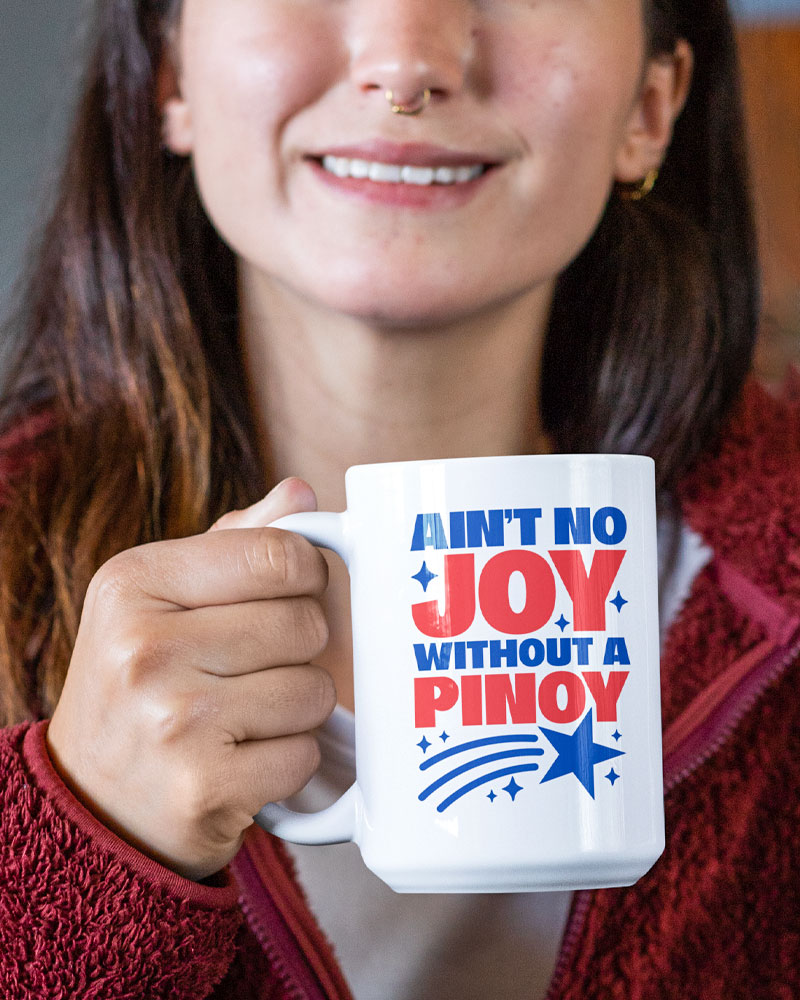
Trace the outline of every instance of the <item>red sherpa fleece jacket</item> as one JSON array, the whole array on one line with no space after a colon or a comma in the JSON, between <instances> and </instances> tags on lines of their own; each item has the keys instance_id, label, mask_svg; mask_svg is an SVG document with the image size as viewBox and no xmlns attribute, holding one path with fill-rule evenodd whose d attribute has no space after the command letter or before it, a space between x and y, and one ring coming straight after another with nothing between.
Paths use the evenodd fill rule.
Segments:
<instances>
[{"instance_id":1,"label":"red sherpa fleece jacket","mask_svg":"<svg viewBox=\"0 0 800 1000\"><path fill-rule=\"evenodd\" d=\"M548 1000L800 998L800 378L791 397L780 402L750 384L718 452L699 464L679 493L684 518L714 549L714 558L696 579L689 599L668 634L662 661L667 848L653 869L632 888L576 893ZM304 902L285 852L278 842L253 825L219 888L187 881L145 857L101 825L65 788L47 756L44 720L0 731L0 994L7 998L171 998L175 1000L316 1000L349 996L332 954ZM36 447L34 425L0 441L0 484L24 464L24 452ZM491 984L476 984L475 997L492 997Z\"/></svg>"}]
</instances>

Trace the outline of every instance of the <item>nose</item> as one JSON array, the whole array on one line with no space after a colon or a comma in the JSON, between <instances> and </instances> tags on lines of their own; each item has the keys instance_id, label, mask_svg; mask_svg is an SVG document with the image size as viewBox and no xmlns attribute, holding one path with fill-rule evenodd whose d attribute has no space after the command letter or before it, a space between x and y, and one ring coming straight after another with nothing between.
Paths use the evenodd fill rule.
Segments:
<instances>
[{"instance_id":1,"label":"nose","mask_svg":"<svg viewBox=\"0 0 800 1000\"><path fill-rule=\"evenodd\" d=\"M433 99L457 94L464 86L473 50L473 0L363 0L351 25L351 78L362 93L377 92L390 93L394 103L401 106L414 104L427 89Z\"/></svg>"}]
</instances>

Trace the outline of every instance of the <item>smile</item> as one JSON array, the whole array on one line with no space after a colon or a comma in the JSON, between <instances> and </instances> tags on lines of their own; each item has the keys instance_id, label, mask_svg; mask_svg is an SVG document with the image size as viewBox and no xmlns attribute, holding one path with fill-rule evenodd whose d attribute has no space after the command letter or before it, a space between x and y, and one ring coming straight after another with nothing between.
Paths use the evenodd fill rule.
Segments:
<instances>
[{"instance_id":1,"label":"smile","mask_svg":"<svg viewBox=\"0 0 800 1000\"><path fill-rule=\"evenodd\" d=\"M339 178L367 179L379 183L407 184L421 186L462 184L473 180L482 175L488 168L483 164L460 166L445 166L431 167L394 164L326 155L320 161L323 169Z\"/></svg>"}]
</instances>

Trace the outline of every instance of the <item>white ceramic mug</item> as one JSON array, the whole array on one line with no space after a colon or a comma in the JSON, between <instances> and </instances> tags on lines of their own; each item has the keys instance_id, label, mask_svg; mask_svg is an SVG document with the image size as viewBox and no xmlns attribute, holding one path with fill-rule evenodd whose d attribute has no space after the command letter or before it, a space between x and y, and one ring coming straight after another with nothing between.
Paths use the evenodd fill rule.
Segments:
<instances>
[{"instance_id":1,"label":"white ceramic mug","mask_svg":"<svg viewBox=\"0 0 800 1000\"><path fill-rule=\"evenodd\" d=\"M654 463L644 456L550 455L435 460L355 466L346 473L347 510L342 513L298 513L274 522L340 554L351 576L357 781L336 803L318 814L295 813L278 803L267 804L255 820L288 841L307 844L357 842L366 865L397 892L477 892L559 890L630 885L651 867L664 848Z\"/></svg>"}]
</instances>

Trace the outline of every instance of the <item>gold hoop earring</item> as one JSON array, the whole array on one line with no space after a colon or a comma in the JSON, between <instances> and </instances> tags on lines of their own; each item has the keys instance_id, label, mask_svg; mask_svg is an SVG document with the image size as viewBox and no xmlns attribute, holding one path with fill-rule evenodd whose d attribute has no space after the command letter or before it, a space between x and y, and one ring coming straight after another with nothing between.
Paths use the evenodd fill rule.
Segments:
<instances>
[{"instance_id":1,"label":"gold hoop earring","mask_svg":"<svg viewBox=\"0 0 800 1000\"><path fill-rule=\"evenodd\" d=\"M624 200L639 201L646 197L652 190L659 175L659 170L653 167L646 175L639 184L631 188L620 188L620 195Z\"/></svg>"},{"instance_id":2,"label":"gold hoop earring","mask_svg":"<svg viewBox=\"0 0 800 1000\"><path fill-rule=\"evenodd\" d=\"M392 113L411 116L420 114L427 106L430 102L431 98L431 92L429 88L425 88L421 93L417 94L411 102L403 104L395 102L394 95L392 90L386 90L385 95L386 99L390 106Z\"/></svg>"}]
</instances>

